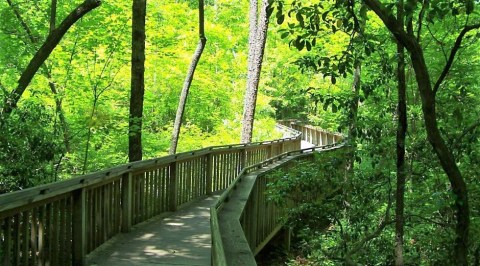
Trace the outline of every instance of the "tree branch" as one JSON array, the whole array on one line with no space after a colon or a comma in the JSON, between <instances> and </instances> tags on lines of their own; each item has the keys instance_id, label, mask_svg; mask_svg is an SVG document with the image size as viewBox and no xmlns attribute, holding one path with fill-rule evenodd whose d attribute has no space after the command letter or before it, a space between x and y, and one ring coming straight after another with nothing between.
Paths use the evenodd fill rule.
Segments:
<instances>
[{"instance_id":1,"label":"tree branch","mask_svg":"<svg viewBox=\"0 0 480 266\"><path fill-rule=\"evenodd\" d=\"M2 114L8 116L16 106L22 95L30 83L36 73L55 48L72 25L86 14L101 5L101 0L86 0L72 11L55 30L51 31L43 44L32 59L27 67L19 79L17 88L12 91L10 95L6 99L3 105Z\"/></svg>"},{"instance_id":2,"label":"tree branch","mask_svg":"<svg viewBox=\"0 0 480 266\"><path fill-rule=\"evenodd\" d=\"M429 0L426 0L422 1L422 7L418 17L418 21L417 36L417 42L421 43L420 42L421 38L421 34L423 23L423 21L427 5L428 5Z\"/></svg>"},{"instance_id":3,"label":"tree branch","mask_svg":"<svg viewBox=\"0 0 480 266\"><path fill-rule=\"evenodd\" d=\"M463 39L466 34L467 33L472 30L480 28L480 23L478 24L471 25L469 26L465 26L458 36L452 49L451 50L450 55L446 64L440 76L434 86L433 89L434 94L436 94L442 82L443 82L452 66L455 58L456 54L460 48Z\"/></svg>"}]
</instances>

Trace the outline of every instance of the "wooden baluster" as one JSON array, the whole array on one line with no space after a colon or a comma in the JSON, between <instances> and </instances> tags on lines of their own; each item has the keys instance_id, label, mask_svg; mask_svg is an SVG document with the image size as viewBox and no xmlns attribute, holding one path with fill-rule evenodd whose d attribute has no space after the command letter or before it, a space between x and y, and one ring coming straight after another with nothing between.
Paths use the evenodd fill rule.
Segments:
<instances>
[{"instance_id":1,"label":"wooden baluster","mask_svg":"<svg viewBox=\"0 0 480 266\"><path fill-rule=\"evenodd\" d=\"M247 159L247 153L245 148L241 150L240 155L240 171L241 171L246 167Z\"/></svg>"},{"instance_id":2,"label":"wooden baluster","mask_svg":"<svg viewBox=\"0 0 480 266\"><path fill-rule=\"evenodd\" d=\"M30 244L30 240L29 223L30 225L29 219L29 215L30 217L29 211L25 211L22 216L23 219L22 224L23 222L22 229L22 241L23 245L22 252L22 264L24 265L28 265L29 256Z\"/></svg>"},{"instance_id":3,"label":"wooden baluster","mask_svg":"<svg viewBox=\"0 0 480 266\"><path fill-rule=\"evenodd\" d=\"M176 211L177 207L177 188L178 184L177 167L177 163L176 161L171 163L169 167L170 169L170 175L168 187L169 187L168 191L169 199L169 210L172 211Z\"/></svg>"},{"instance_id":4,"label":"wooden baluster","mask_svg":"<svg viewBox=\"0 0 480 266\"><path fill-rule=\"evenodd\" d=\"M73 217L72 221L73 239L73 248L72 265L77 266L81 266L85 265L86 247L86 194L85 189L81 188L73 192Z\"/></svg>"},{"instance_id":5,"label":"wooden baluster","mask_svg":"<svg viewBox=\"0 0 480 266\"><path fill-rule=\"evenodd\" d=\"M60 246L59 248L59 234L58 234L60 230L59 225L59 217L60 213L59 206L61 200L53 203L52 210L53 215L52 220L52 229L51 250L51 265L58 265L59 263L58 259Z\"/></svg>"},{"instance_id":6,"label":"wooden baluster","mask_svg":"<svg viewBox=\"0 0 480 266\"><path fill-rule=\"evenodd\" d=\"M132 211L133 201L133 178L132 173L127 173L122 176L121 198L122 212L121 232L129 232L131 228L132 224L132 219L133 215Z\"/></svg>"},{"instance_id":7,"label":"wooden baluster","mask_svg":"<svg viewBox=\"0 0 480 266\"><path fill-rule=\"evenodd\" d=\"M21 233L21 218L20 214L16 214L14 219L15 223L14 230L14 254L13 258L14 260L13 264L16 265L20 265L21 244L22 240Z\"/></svg>"},{"instance_id":8,"label":"wooden baluster","mask_svg":"<svg viewBox=\"0 0 480 266\"><path fill-rule=\"evenodd\" d=\"M12 265L11 260L11 250L12 246L11 229L11 219L12 218L8 217L4 219L3 224L3 235L4 237L2 245L3 247L2 253L3 251L3 262L2 260L3 265L8 266Z\"/></svg>"},{"instance_id":9,"label":"wooden baluster","mask_svg":"<svg viewBox=\"0 0 480 266\"><path fill-rule=\"evenodd\" d=\"M206 192L204 192L208 195L211 195L213 191L212 192L213 179L213 175L212 170L213 172L213 162L212 153L208 153L206 156L206 161L205 159L206 168L205 166L206 172Z\"/></svg>"}]
</instances>

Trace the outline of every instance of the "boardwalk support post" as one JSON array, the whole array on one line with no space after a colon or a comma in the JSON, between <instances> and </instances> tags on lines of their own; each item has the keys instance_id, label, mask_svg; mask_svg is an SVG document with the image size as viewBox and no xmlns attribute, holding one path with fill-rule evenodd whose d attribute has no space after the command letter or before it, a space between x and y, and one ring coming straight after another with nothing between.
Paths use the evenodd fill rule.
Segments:
<instances>
[{"instance_id":1,"label":"boardwalk support post","mask_svg":"<svg viewBox=\"0 0 480 266\"><path fill-rule=\"evenodd\" d=\"M127 173L122 175L122 193L121 197L122 211L122 224L121 231L124 232L129 232L131 228L133 215L132 211L133 187L133 178L132 173Z\"/></svg>"},{"instance_id":2,"label":"boardwalk support post","mask_svg":"<svg viewBox=\"0 0 480 266\"><path fill-rule=\"evenodd\" d=\"M72 261L72 265L77 266L82 266L86 264L85 260L86 252L86 193L84 188L82 188L73 192L73 214L72 225L73 229L72 236L72 245L73 252Z\"/></svg>"}]
</instances>

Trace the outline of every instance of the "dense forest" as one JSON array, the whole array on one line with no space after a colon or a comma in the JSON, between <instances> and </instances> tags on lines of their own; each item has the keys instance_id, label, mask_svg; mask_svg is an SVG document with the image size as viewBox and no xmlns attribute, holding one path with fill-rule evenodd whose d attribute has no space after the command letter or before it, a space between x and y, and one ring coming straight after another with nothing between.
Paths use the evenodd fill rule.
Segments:
<instances>
[{"instance_id":1,"label":"dense forest","mask_svg":"<svg viewBox=\"0 0 480 266\"><path fill-rule=\"evenodd\" d=\"M299 1L291 0L206 0L132 1L116 1L8 0L0 2L0 194L66 179L135 160L152 158L208 146L279 138L282 134L273 131L276 120L295 119L329 130L343 133L348 141L348 150L295 166L291 172L277 174L282 181L273 185L268 195L280 205L285 191L300 189L306 198L313 194L322 199L314 202L298 199L302 204L291 210L286 222L293 230L295 241L290 251L282 251L280 264L299 265L480 265L480 80L480 13L478 0L363 0ZM171 142L176 120L181 122L178 148L172 149ZM187 95L185 108L179 109L180 95ZM253 136L244 127L252 122Z\"/></svg>"}]
</instances>

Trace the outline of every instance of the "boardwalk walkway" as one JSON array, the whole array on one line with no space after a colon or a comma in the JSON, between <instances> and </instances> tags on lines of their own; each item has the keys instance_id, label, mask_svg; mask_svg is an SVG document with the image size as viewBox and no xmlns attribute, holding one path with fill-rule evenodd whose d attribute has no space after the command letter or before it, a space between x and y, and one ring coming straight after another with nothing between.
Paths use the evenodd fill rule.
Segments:
<instances>
[{"instance_id":1,"label":"boardwalk walkway","mask_svg":"<svg viewBox=\"0 0 480 266\"><path fill-rule=\"evenodd\" d=\"M202 265L211 265L210 209L210 207L215 201L218 196L213 196L197 202L192 203L187 207L171 214L171 216L157 217L136 226L128 233L118 235L90 254L87 259L87 265L117 265L121 266L132 265L187 265L191 266Z\"/></svg>"}]
</instances>

